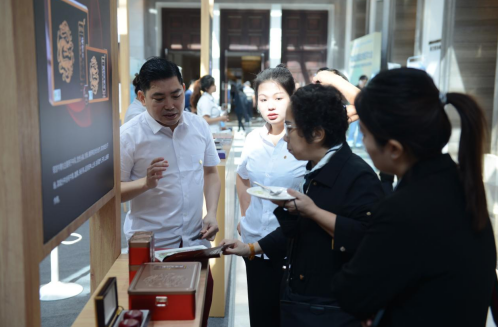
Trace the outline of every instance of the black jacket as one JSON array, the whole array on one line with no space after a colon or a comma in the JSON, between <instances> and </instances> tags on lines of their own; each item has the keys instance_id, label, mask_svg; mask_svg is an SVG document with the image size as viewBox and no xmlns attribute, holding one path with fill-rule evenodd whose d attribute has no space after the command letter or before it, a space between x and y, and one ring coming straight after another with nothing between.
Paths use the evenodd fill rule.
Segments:
<instances>
[{"instance_id":1,"label":"black jacket","mask_svg":"<svg viewBox=\"0 0 498 327\"><path fill-rule=\"evenodd\" d=\"M465 196L456 165L448 155L441 155L436 158L419 162L404 176L396 190L372 209L374 219L354 257L333 279L332 290L344 310L359 317L368 317L385 307L385 313L379 326L451 326L484 327L495 279L496 253L491 223L481 232L475 232L471 227L471 217L465 211Z\"/></svg>"},{"instance_id":2,"label":"black jacket","mask_svg":"<svg viewBox=\"0 0 498 327\"><path fill-rule=\"evenodd\" d=\"M319 208L337 214L335 233L333 238L316 223L310 219L290 214L279 207L274 212L279 222L281 227L259 241L260 246L269 258L284 258L287 253L287 238L295 239L292 251L291 278L290 286L293 292L297 294L331 298L332 294L329 286L333 275L341 269L342 265L349 260L363 238L367 223L371 217L370 210L374 203L378 202L384 195L379 178L368 164L352 152L346 142L342 147L318 173L311 181L307 194Z\"/></svg>"}]
</instances>

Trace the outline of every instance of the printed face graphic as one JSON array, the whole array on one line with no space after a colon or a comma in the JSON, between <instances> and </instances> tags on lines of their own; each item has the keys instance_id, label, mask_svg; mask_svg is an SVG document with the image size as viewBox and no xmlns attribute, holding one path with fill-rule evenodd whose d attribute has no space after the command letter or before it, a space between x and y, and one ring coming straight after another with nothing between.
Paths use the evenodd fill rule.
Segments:
<instances>
[{"instance_id":1,"label":"printed face graphic","mask_svg":"<svg viewBox=\"0 0 498 327\"><path fill-rule=\"evenodd\" d=\"M64 22L59 26L59 30L57 36L57 58L59 66L59 71L62 75L62 80L66 82L66 83L70 83L73 74L74 54L74 45L72 41L72 35L68 25L66 21L62 21Z\"/></svg>"},{"instance_id":2,"label":"printed face graphic","mask_svg":"<svg viewBox=\"0 0 498 327\"><path fill-rule=\"evenodd\" d=\"M91 81L90 83L91 89L94 95L98 94L99 82L99 73L98 64L95 56L94 55L91 59L90 64L90 70L89 70Z\"/></svg>"}]
</instances>

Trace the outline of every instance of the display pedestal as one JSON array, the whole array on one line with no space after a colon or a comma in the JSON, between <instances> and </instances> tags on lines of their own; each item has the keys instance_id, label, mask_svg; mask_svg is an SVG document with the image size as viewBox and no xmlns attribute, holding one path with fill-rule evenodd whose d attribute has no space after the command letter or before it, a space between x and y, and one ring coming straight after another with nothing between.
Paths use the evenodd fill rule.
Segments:
<instances>
[{"instance_id":1,"label":"display pedestal","mask_svg":"<svg viewBox=\"0 0 498 327\"><path fill-rule=\"evenodd\" d=\"M51 282L40 287L40 301L52 301L61 300L73 297L79 294L83 291L83 287L81 285L74 283L65 283L59 281L58 247L55 247L51 252ZM67 242L67 241L62 242L62 244L68 245L76 243L80 241L82 237L79 234L74 233L70 234L78 238L76 240Z\"/></svg>"}]
</instances>

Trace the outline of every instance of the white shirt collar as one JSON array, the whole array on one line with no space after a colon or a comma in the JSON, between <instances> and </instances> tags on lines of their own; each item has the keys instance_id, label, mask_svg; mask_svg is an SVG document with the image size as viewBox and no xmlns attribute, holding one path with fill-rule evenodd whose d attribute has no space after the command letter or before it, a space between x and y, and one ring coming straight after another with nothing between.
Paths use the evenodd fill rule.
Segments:
<instances>
[{"instance_id":1,"label":"white shirt collar","mask_svg":"<svg viewBox=\"0 0 498 327\"><path fill-rule=\"evenodd\" d=\"M148 111L147 110L145 116L148 124L154 134L156 134L163 128L170 128L160 124L150 115ZM187 121L189 119L184 119L185 115L185 111L181 115L179 122L177 127L183 125L184 123L188 126L189 125Z\"/></svg>"},{"instance_id":2,"label":"white shirt collar","mask_svg":"<svg viewBox=\"0 0 498 327\"><path fill-rule=\"evenodd\" d=\"M322 168L324 166L329 162L331 158L342 146L342 144L339 144L329 149L322 159L309 171L307 171L307 174L315 171Z\"/></svg>"}]
</instances>

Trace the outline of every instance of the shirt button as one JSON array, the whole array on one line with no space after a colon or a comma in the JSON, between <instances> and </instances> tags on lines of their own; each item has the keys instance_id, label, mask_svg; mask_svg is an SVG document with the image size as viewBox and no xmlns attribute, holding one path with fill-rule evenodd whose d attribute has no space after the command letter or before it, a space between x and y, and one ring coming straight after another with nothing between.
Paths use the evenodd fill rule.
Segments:
<instances>
[{"instance_id":1,"label":"shirt button","mask_svg":"<svg viewBox=\"0 0 498 327\"><path fill-rule=\"evenodd\" d=\"M345 252L346 250L344 246L343 245L340 249L341 252Z\"/></svg>"},{"instance_id":2,"label":"shirt button","mask_svg":"<svg viewBox=\"0 0 498 327\"><path fill-rule=\"evenodd\" d=\"M313 182L313 185L316 186L317 184L317 182Z\"/></svg>"},{"instance_id":3,"label":"shirt button","mask_svg":"<svg viewBox=\"0 0 498 327\"><path fill-rule=\"evenodd\" d=\"M304 278L304 275L301 275L299 276L300 280L304 280L305 276Z\"/></svg>"},{"instance_id":4,"label":"shirt button","mask_svg":"<svg viewBox=\"0 0 498 327\"><path fill-rule=\"evenodd\" d=\"M367 216L371 216L371 212L367 212L366 214Z\"/></svg>"}]
</instances>

